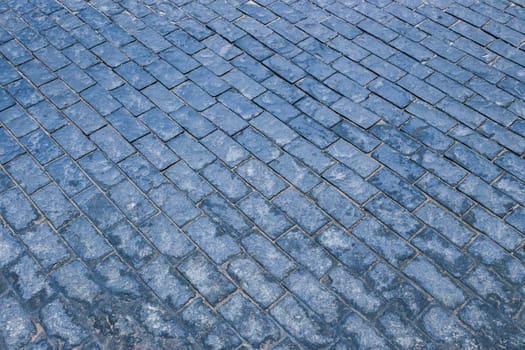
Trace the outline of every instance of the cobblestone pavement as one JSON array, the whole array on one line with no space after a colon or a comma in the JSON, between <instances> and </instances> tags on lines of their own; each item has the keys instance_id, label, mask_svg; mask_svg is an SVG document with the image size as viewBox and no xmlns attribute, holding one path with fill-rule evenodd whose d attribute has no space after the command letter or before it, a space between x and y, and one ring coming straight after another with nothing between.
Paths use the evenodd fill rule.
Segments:
<instances>
[{"instance_id":1,"label":"cobblestone pavement","mask_svg":"<svg viewBox=\"0 0 525 350\"><path fill-rule=\"evenodd\" d=\"M525 349L525 99L525 1L489 0L315 0L201 0L0 0L0 349L249 349Z\"/></svg>"}]
</instances>

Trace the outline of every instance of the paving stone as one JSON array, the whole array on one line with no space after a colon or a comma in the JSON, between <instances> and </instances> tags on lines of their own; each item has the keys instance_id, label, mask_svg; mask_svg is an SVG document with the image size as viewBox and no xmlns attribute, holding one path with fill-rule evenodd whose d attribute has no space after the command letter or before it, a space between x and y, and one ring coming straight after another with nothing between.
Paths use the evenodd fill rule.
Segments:
<instances>
[{"instance_id":1,"label":"paving stone","mask_svg":"<svg viewBox=\"0 0 525 350\"><path fill-rule=\"evenodd\" d=\"M38 207L56 228L58 228L78 215L78 211L64 195L55 184L50 184L32 195L32 198Z\"/></svg>"},{"instance_id":2,"label":"paving stone","mask_svg":"<svg viewBox=\"0 0 525 350\"><path fill-rule=\"evenodd\" d=\"M182 192L178 190L171 184L164 184L149 192L149 197L172 219L173 219L178 226L182 226L189 221L198 216L200 212L191 201Z\"/></svg>"},{"instance_id":3,"label":"paving stone","mask_svg":"<svg viewBox=\"0 0 525 350\"><path fill-rule=\"evenodd\" d=\"M524 56L518 47L525 37L521 5L500 1L449 0L433 2L384 0L295 2L190 1L166 2L126 0L0 2L0 217L0 303L5 311L0 318L0 348L46 349L51 348L249 348L302 349L523 348L524 242L525 141Z\"/></svg>"},{"instance_id":4,"label":"paving stone","mask_svg":"<svg viewBox=\"0 0 525 350\"><path fill-rule=\"evenodd\" d=\"M309 311L300 304L298 302L296 298L292 296L287 296L280 301L272 308L270 312L279 323L299 341L306 346L316 347L319 346L324 346L330 343L334 340L334 330L323 326L319 320L311 315Z\"/></svg>"},{"instance_id":5,"label":"paving stone","mask_svg":"<svg viewBox=\"0 0 525 350\"><path fill-rule=\"evenodd\" d=\"M448 277L439 272L434 265L430 264L426 259L418 257L410 263L404 268L404 272L409 276L422 284L422 286L445 305L449 307L455 307L461 304L465 301L466 297L463 291Z\"/></svg>"},{"instance_id":6,"label":"paving stone","mask_svg":"<svg viewBox=\"0 0 525 350\"><path fill-rule=\"evenodd\" d=\"M207 218L201 218L189 225L185 230L194 241L217 263L222 264L230 257L240 252L240 249L236 243L228 233L224 232L220 228Z\"/></svg>"},{"instance_id":7,"label":"paving stone","mask_svg":"<svg viewBox=\"0 0 525 350\"><path fill-rule=\"evenodd\" d=\"M225 319L229 321L239 333L242 336L249 341L252 346L257 347L269 342L279 339L279 330L275 323L262 311L255 306L248 300L238 293L229 300L220 307L219 311Z\"/></svg>"},{"instance_id":8,"label":"paving stone","mask_svg":"<svg viewBox=\"0 0 525 350\"><path fill-rule=\"evenodd\" d=\"M303 232L297 229L293 229L278 240L279 246L300 263L313 273L319 278L326 273L329 268L333 265L333 262L325 250L324 250Z\"/></svg>"},{"instance_id":9,"label":"paving stone","mask_svg":"<svg viewBox=\"0 0 525 350\"><path fill-rule=\"evenodd\" d=\"M178 268L207 300L213 305L217 304L237 288L202 254L194 254L183 261L181 265Z\"/></svg>"},{"instance_id":10,"label":"paving stone","mask_svg":"<svg viewBox=\"0 0 525 350\"><path fill-rule=\"evenodd\" d=\"M194 292L190 288L188 284L176 273L174 269L165 258L159 257L140 269L140 273L142 277L148 285L160 298L174 308L178 309L194 296Z\"/></svg>"}]
</instances>

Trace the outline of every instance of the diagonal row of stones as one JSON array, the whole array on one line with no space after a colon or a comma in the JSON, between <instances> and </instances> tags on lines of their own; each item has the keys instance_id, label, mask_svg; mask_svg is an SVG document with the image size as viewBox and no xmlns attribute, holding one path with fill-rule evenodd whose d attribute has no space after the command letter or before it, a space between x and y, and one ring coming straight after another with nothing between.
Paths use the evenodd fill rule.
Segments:
<instances>
[{"instance_id":1,"label":"diagonal row of stones","mask_svg":"<svg viewBox=\"0 0 525 350\"><path fill-rule=\"evenodd\" d=\"M525 163L524 79L525 4L505 1L322 1L109 1L37 0L0 2L0 216L0 306L1 347L80 345L90 348L261 347L421 348L432 345L451 348L521 348L525 342L523 304L524 295Z\"/></svg>"}]
</instances>

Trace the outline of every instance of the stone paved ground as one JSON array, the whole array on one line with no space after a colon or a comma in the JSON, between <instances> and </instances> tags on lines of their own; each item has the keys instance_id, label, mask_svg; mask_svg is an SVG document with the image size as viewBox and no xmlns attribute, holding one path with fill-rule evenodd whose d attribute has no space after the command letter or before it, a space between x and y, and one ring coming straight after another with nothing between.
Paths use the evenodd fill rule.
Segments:
<instances>
[{"instance_id":1,"label":"stone paved ground","mask_svg":"<svg viewBox=\"0 0 525 350\"><path fill-rule=\"evenodd\" d=\"M525 2L521 0L368 0L273 1L195 0L1 0L0 13L0 348L161 349L263 348L280 349L525 349L525 159Z\"/></svg>"}]
</instances>

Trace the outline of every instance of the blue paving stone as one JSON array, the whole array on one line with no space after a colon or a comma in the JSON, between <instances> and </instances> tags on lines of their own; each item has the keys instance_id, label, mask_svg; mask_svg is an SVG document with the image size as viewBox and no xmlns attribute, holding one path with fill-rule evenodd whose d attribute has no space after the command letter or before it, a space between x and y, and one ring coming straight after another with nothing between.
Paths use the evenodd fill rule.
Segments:
<instances>
[{"instance_id":1,"label":"blue paving stone","mask_svg":"<svg viewBox=\"0 0 525 350\"><path fill-rule=\"evenodd\" d=\"M110 114L121 107L120 103L119 103L107 92L103 89L103 85L99 85L97 84L83 91L81 95L89 104L101 114L105 116Z\"/></svg>"},{"instance_id":2,"label":"blue paving stone","mask_svg":"<svg viewBox=\"0 0 525 350\"><path fill-rule=\"evenodd\" d=\"M37 219L37 214L35 209L29 201L25 198L20 190L15 188L4 192L0 198L0 213L4 219L14 230L21 230L26 228L30 225L32 221Z\"/></svg>"},{"instance_id":3,"label":"blue paving stone","mask_svg":"<svg viewBox=\"0 0 525 350\"><path fill-rule=\"evenodd\" d=\"M170 151L168 147L157 138L150 134L149 134L135 141L133 144L150 162L160 170L166 169L168 167L179 159L174 153Z\"/></svg>"},{"instance_id":4,"label":"blue paving stone","mask_svg":"<svg viewBox=\"0 0 525 350\"><path fill-rule=\"evenodd\" d=\"M137 224L143 221L157 212L157 211L144 195L139 192L129 181L124 181L110 188L108 194L111 199L123 212L132 222Z\"/></svg>"},{"instance_id":5,"label":"blue paving stone","mask_svg":"<svg viewBox=\"0 0 525 350\"><path fill-rule=\"evenodd\" d=\"M180 72L174 67L164 60L158 59L145 67L146 70L168 88L172 88L185 80L184 75Z\"/></svg>"},{"instance_id":6,"label":"blue paving stone","mask_svg":"<svg viewBox=\"0 0 525 350\"><path fill-rule=\"evenodd\" d=\"M106 118L112 125L115 128L123 135L126 140L132 142L138 138L143 136L149 132L147 128L133 117L131 114L124 109L120 109L114 112Z\"/></svg>"},{"instance_id":7,"label":"blue paving stone","mask_svg":"<svg viewBox=\"0 0 525 350\"><path fill-rule=\"evenodd\" d=\"M364 152L368 153L378 146L380 142L377 138L370 134L366 133L361 129L353 124L346 121L342 121L336 125L332 128L338 135L358 148Z\"/></svg>"},{"instance_id":8,"label":"blue paving stone","mask_svg":"<svg viewBox=\"0 0 525 350\"><path fill-rule=\"evenodd\" d=\"M168 30L169 35L165 36L168 40L175 44L184 51L189 54L193 54L197 52L205 47L202 43L196 40L185 32L181 30ZM163 23L163 27L166 26L166 23ZM147 18L151 16L145 17Z\"/></svg>"},{"instance_id":9,"label":"blue paving stone","mask_svg":"<svg viewBox=\"0 0 525 350\"><path fill-rule=\"evenodd\" d=\"M287 186L285 182L274 174L265 164L255 159L251 159L236 168L236 172L266 197L270 198L285 189Z\"/></svg>"},{"instance_id":10,"label":"blue paving stone","mask_svg":"<svg viewBox=\"0 0 525 350\"><path fill-rule=\"evenodd\" d=\"M269 69L246 54L242 54L232 60L232 64L249 77L259 83L264 80L268 78L273 76ZM262 45L259 43L256 44L250 41L250 48L244 48L247 53L253 53L255 55L260 56L256 53L251 51L257 49L258 45ZM250 36L245 36L244 38L237 41L239 43ZM269 56L271 54L270 52L265 56Z\"/></svg>"},{"instance_id":11,"label":"blue paving stone","mask_svg":"<svg viewBox=\"0 0 525 350\"><path fill-rule=\"evenodd\" d=\"M240 256L228 263L227 271L232 278L239 283L243 290L247 293L264 308L266 308L280 297L284 292L280 285L274 281L272 277L259 267L252 259Z\"/></svg>"},{"instance_id":12,"label":"blue paving stone","mask_svg":"<svg viewBox=\"0 0 525 350\"><path fill-rule=\"evenodd\" d=\"M202 138L214 130L216 129L208 120L201 115L190 108L185 106L170 114L171 117L181 126L194 136L198 138Z\"/></svg>"},{"instance_id":13,"label":"blue paving stone","mask_svg":"<svg viewBox=\"0 0 525 350\"><path fill-rule=\"evenodd\" d=\"M298 270L291 274L284 282L284 284L315 312L327 323L330 324L339 321L344 311L344 306L341 301L337 298L311 274L304 270ZM338 286L337 275L335 278L336 282L332 286L336 285L335 290Z\"/></svg>"},{"instance_id":14,"label":"blue paving stone","mask_svg":"<svg viewBox=\"0 0 525 350\"><path fill-rule=\"evenodd\" d=\"M123 218L123 215L117 211L115 206L105 197L103 193L94 187L92 187L76 196L75 201L79 207L94 223L100 230L106 230Z\"/></svg>"},{"instance_id":15,"label":"blue paving stone","mask_svg":"<svg viewBox=\"0 0 525 350\"><path fill-rule=\"evenodd\" d=\"M6 228L0 228L0 242L2 243L1 247L2 256L1 254L0 265L2 268L14 261L23 253L23 249L21 245L9 232Z\"/></svg>"},{"instance_id":16,"label":"blue paving stone","mask_svg":"<svg viewBox=\"0 0 525 350\"><path fill-rule=\"evenodd\" d=\"M146 96L157 106L163 111L167 113L173 112L182 106L182 102L173 94L163 86L159 82L149 86L141 92ZM144 109L141 113L145 111Z\"/></svg>"},{"instance_id":17,"label":"blue paving stone","mask_svg":"<svg viewBox=\"0 0 525 350\"><path fill-rule=\"evenodd\" d=\"M0 52L11 62L15 65L21 64L31 59L31 55L24 47L14 40L12 40L0 46Z\"/></svg>"},{"instance_id":18,"label":"blue paving stone","mask_svg":"<svg viewBox=\"0 0 525 350\"><path fill-rule=\"evenodd\" d=\"M9 273L9 277L13 284L16 291L21 297L23 300L35 305L39 305L41 301L46 299L53 294L54 291L44 274L41 268L37 265L36 261L27 255L25 255L19 259L17 263L10 268Z\"/></svg>"},{"instance_id":19,"label":"blue paving stone","mask_svg":"<svg viewBox=\"0 0 525 350\"><path fill-rule=\"evenodd\" d=\"M177 187L186 192L190 199L196 202L201 200L212 192L211 186L198 174L189 167L186 163L181 161L168 168L165 174ZM144 181L150 178L149 174L144 172Z\"/></svg>"},{"instance_id":20,"label":"blue paving stone","mask_svg":"<svg viewBox=\"0 0 525 350\"><path fill-rule=\"evenodd\" d=\"M207 218L201 218L186 227L185 230L192 239L209 255L211 259L217 263L222 264L232 256L240 253L240 248L230 235L229 235Z\"/></svg>"},{"instance_id":21,"label":"blue paving stone","mask_svg":"<svg viewBox=\"0 0 525 350\"><path fill-rule=\"evenodd\" d=\"M424 222L435 229L461 248L476 234L464 224L449 213L432 203L428 203L416 211L416 216Z\"/></svg>"},{"instance_id":22,"label":"blue paving stone","mask_svg":"<svg viewBox=\"0 0 525 350\"><path fill-rule=\"evenodd\" d=\"M132 87L128 85L124 85L116 89L111 92L112 96L120 102L124 106L134 115L137 116L145 112L153 107L153 104L145 97Z\"/></svg>"},{"instance_id":23,"label":"blue paving stone","mask_svg":"<svg viewBox=\"0 0 525 350\"><path fill-rule=\"evenodd\" d=\"M286 231L293 225L286 217L281 210L264 199L260 194L252 193L243 200L239 202L239 207L254 223L260 227L263 232L272 238L276 238Z\"/></svg>"},{"instance_id":24,"label":"blue paving stone","mask_svg":"<svg viewBox=\"0 0 525 350\"><path fill-rule=\"evenodd\" d=\"M389 310L383 314L379 320L380 329L390 341L404 349L423 346L429 342L428 338L413 326L411 324L407 323L405 318L391 310Z\"/></svg>"},{"instance_id":25,"label":"blue paving stone","mask_svg":"<svg viewBox=\"0 0 525 350\"><path fill-rule=\"evenodd\" d=\"M180 191L170 184L165 184L149 192L149 196L178 226L182 226L199 215L200 214L200 210L196 208L192 202Z\"/></svg>"},{"instance_id":26,"label":"blue paving stone","mask_svg":"<svg viewBox=\"0 0 525 350\"><path fill-rule=\"evenodd\" d=\"M472 271L466 278L466 284L472 288L480 291L479 293L482 297L487 299L488 303L499 309L504 313L509 314L514 314L516 311L516 307L520 302L520 296L501 281L494 272L481 265Z\"/></svg>"},{"instance_id":27,"label":"blue paving stone","mask_svg":"<svg viewBox=\"0 0 525 350\"><path fill-rule=\"evenodd\" d=\"M410 211L412 211L425 201L425 196L419 191L389 170L387 169L381 169L370 178L369 182L391 197L404 207Z\"/></svg>"},{"instance_id":28,"label":"blue paving stone","mask_svg":"<svg viewBox=\"0 0 525 350\"><path fill-rule=\"evenodd\" d=\"M126 141L116 130L109 126L107 126L91 134L90 139L98 145L107 155L113 161L117 162L125 158L133 153L134 151L132 147Z\"/></svg>"},{"instance_id":29,"label":"blue paving stone","mask_svg":"<svg viewBox=\"0 0 525 350\"><path fill-rule=\"evenodd\" d=\"M142 235L128 223L125 221L120 221L114 225L111 229L105 231L105 235L113 246L126 261L135 267L138 268L144 265L149 260L150 260L154 253L153 249L147 242Z\"/></svg>"},{"instance_id":30,"label":"blue paving stone","mask_svg":"<svg viewBox=\"0 0 525 350\"><path fill-rule=\"evenodd\" d=\"M270 92L267 92L262 95L258 97L254 100L257 104L264 108L278 118L284 122L287 122L299 114L299 111L290 104L285 101L278 96Z\"/></svg>"},{"instance_id":31,"label":"blue paving stone","mask_svg":"<svg viewBox=\"0 0 525 350\"><path fill-rule=\"evenodd\" d=\"M229 90L222 94L217 98L219 101L231 110L242 117L243 119L247 120L259 114L262 110L256 105L242 95L231 90ZM279 103L276 108L280 106Z\"/></svg>"},{"instance_id":32,"label":"blue paving stone","mask_svg":"<svg viewBox=\"0 0 525 350\"><path fill-rule=\"evenodd\" d=\"M436 267L427 260L423 258L417 257L404 268L404 272L410 277L417 281L430 293L438 300L448 307L454 307L463 303L466 297L464 291L457 286L449 277L439 272Z\"/></svg>"},{"instance_id":33,"label":"blue paving stone","mask_svg":"<svg viewBox=\"0 0 525 350\"><path fill-rule=\"evenodd\" d=\"M78 126L85 134L89 134L107 124L102 117L98 113L82 102L78 102L64 110L64 114Z\"/></svg>"},{"instance_id":34,"label":"blue paving stone","mask_svg":"<svg viewBox=\"0 0 525 350\"><path fill-rule=\"evenodd\" d=\"M161 214L153 218L149 219L140 225L141 230L162 253L168 256L176 258L180 258L186 255L194 249L193 245L185 236L166 216Z\"/></svg>"},{"instance_id":35,"label":"blue paving stone","mask_svg":"<svg viewBox=\"0 0 525 350\"><path fill-rule=\"evenodd\" d=\"M23 189L26 193L31 194L43 186L50 182L49 178L29 155L22 155L21 157L17 157L6 165L6 170Z\"/></svg>"},{"instance_id":36,"label":"blue paving stone","mask_svg":"<svg viewBox=\"0 0 525 350\"><path fill-rule=\"evenodd\" d=\"M492 187L477 177L470 175L458 186L458 189L483 205L498 215L502 217L514 206L515 202L510 198Z\"/></svg>"},{"instance_id":37,"label":"blue paving stone","mask_svg":"<svg viewBox=\"0 0 525 350\"><path fill-rule=\"evenodd\" d=\"M26 63L25 63L18 68L37 86L47 83L55 78L47 68L42 64L36 60L32 60Z\"/></svg>"},{"instance_id":38,"label":"blue paving stone","mask_svg":"<svg viewBox=\"0 0 525 350\"><path fill-rule=\"evenodd\" d=\"M327 345L334 341L335 335L333 329L324 326L318 318L311 315L309 311L299 304L295 297L291 296L286 296L273 307L270 312L276 320L302 344L308 347L319 347Z\"/></svg>"},{"instance_id":39,"label":"blue paving stone","mask_svg":"<svg viewBox=\"0 0 525 350\"><path fill-rule=\"evenodd\" d=\"M419 149L421 145L403 133L397 130L396 128L389 124L382 124L378 124L374 125L370 130L374 135L385 142L390 146L405 155L410 155L414 153Z\"/></svg>"},{"instance_id":40,"label":"blue paving stone","mask_svg":"<svg viewBox=\"0 0 525 350\"><path fill-rule=\"evenodd\" d=\"M272 76L262 82L263 86L272 91L287 101L291 103L295 103L305 95L303 92L291 84L282 79L277 76Z\"/></svg>"},{"instance_id":41,"label":"blue paving stone","mask_svg":"<svg viewBox=\"0 0 525 350\"><path fill-rule=\"evenodd\" d=\"M451 136L472 148L479 152L482 155L490 159L492 159L496 156L501 152L502 148L492 141L486 138L477 132L466 127L460 125L454 128L450 134Z\"/></svg>"},{"instance_id":42,"label":"blue paving stone","mask_svg":"<svg viewBox=\"0 0 525 350\"><path fill-rule=\"evenodd\" d=\"M0 90L0 213L4 221L2 275L0 285L5 307L0 335L0 347L33 349L117 346L151 348L371 348L522 348L525 343L519 324L524 280L524 179L523 80L525 60L518 47L523 36L521 7L502 2L444 1L425 5L417 1L276 2L240 3L183 1L178 3L99 0L90 2L68 0L0 3L0 82L6 87ZM275 205L291 194L292 200Z\"/></svg>"},{"instance_id":43,"label":"blue paving stone","mask_svg":"<svg viewBox=\"0 0 525 350\"><path fill-rule=\"evenodd\" d=\"M410 182L414 182L416 180L422 175L424 174L424 170L422 168L407 157L401 154L387 145L383 145L373 152L374 158L380 162L381 162L393 170L406 179Z\"/></svg>"},{"instance_id":44,"label":"blue paving stone","mask_svg":"<svg viewBox=\"0 0 525 350\"><path fill-rule=\"evenodd\" d=\"M333 260L322 247L300 230L296 229L291 230L277 241L278 245L300 264L304 266L319 278L327 272L333 264Z\"/></svg>"},{"instance_id":45,"label":"blue paving stone","mask_svg":"<svg viewBox=\"0 0 525 350\"><path fill-rule=\"evenodd\" d=\"M203 255L199 253L191 256L186 259L178 266L178 270L182 273L211 304L214 305L221 301L237 288Z\"/></svg>"},{"instance_id":46,"label":"blue paving stone","mask_svg":"<svg viewBox=\"0 0 525 350\"><path fill-rule=\"evenodd\" d=\"M508 281L513 284L519 286L524 277L525 269L521 262L517 259L509 255L499 246L492 241L484 237L480 237L469 247L469 252L479 259L483 264L493 268L496 271Z\"/></svg>"},{"instance_id":47,"label":"blue paving stone","mask_svg":"<svg viewBox=\"0 0 525 350\"><path fill-rule=\"evenodd\" d=\"M41 312L40 312L44 327L49 335L59 337L65 340L66 344L70 346L74 346L79 344L87 337L87 333L85 329L77 324L69 311L65 308L63 303L59 299L55 299L42 308Z\"/></svg>"},{"instance_id":48,"label":"blue paving stone","mask_svg":"<svg viewBox=\"0 0 525 350\"><path fill-rule=\"evenodd\" d=\"M225 319L229 321L239 333L242 336L249 341L250 345L257 347L269 342L279 339L279 330L274 322L263 312L255 306L246 298L238 294L236 294L229 300L220 307L219 311Z\"/></svg>"},{"instance_id":49,"label":"blue paving stone","mask_svg":"<svg viewBox=\"0 0 525 350\"><path fill-rule=\"evenodd\" d=\"M420 149L417 153L411 156L411 159L436 175L451 185L455 185L466 175L466 171L465 171L454 164L440 157L435 153L429 150L425 149Z\"/></svg>"},{"instance_id":50,"label":"blue paving stone","mask_svg":"<svg viewBox=\"0 0 525 350\"><path fill-rule=\"evenodd\" d=\"M466 214L465 221L497 242L509 250L513 250L523 241L524 237L510 226L498 220L497 217L492 215L485 210L478 206L474 208Z\"/></svg>"},{"instance_id":51,"label":"blue paving stone","mask_svg":"<svg viewBox=\"0 0 525 350\"><path fill-rule=\"evenodd\" d=\"M6 127L10 129L14 136L19 137L27 134L32 131L36 130L38 127L36 123L27 115L27 113L17 105L14 106L4 111L0 115L0 120ZM6 137L6 143L10 144L9 138L10 137ZM9 150L13 147L8 145L7 149L9 153Z\"/></svg>"},{"instance_id":52,"label":"blue paving stone","mask_svg":"<svg viewBox=\"0 0 525 350\"><path fill-rule=\"evenodd\" d=\"M446 207L459 216L463 215L473 204L472 201L454 189L448 186L431 174L428 174L419 181L418 180L417 186L427 193L434 199Z\"/></svg>"},{"instance_id":53,"label":"blue paving stone","mask_svg":"<svg viewBox=\"0 0 525 350\"><path fill-rule=\"evenodd\" d=\"M6 62L3 59L0 65L0 70L2 73L2 78L1 76L0 81L2 84L6 84L12 82L16 80L20 77L19 73L14 69Z\"/></svg>"},{"instance_id":54,"label":"blue paving stone","mask_svg":"<svg viewBox=\"0 0 525 350\"><path fill-rule=\"evenodd\" d=\"M203 200L200 206L204 211L212 220L223 228L229 230L227 231L235 237L243 237L251 227L244 216L239 211L236 207L235 207L219 194L216 193Z\"/></svg>"},{"instance_id":55,"label":"blue paving stone","mask_svg":"<svg viewBox=\"0 0 525 350\"><path fill-rule=\"evenodd\" d=\"M423 225L415 219L409 213L387 197L381 194L366 204L365 208L394 231L402 236L406 239L410 237L420 229L421 229Z\"/></svg>"},{"instance_id":56,"label":"blue paving stone","mask_svg":"<svg viewBox=\"0 0 525 350\"><path fill-rule=\"evenodd\" d=\"M122 64L128 61L128 59L119 49L112 45L108 42L106 42L93 48L91 51L101 59L105 63L109 66L113 68L117 67Z\"/></svg>"},{"instance_id":57,"label":"blue paving stone","mask_svg":"<svg viewBox=\"0 0 525 350\"><path fill-rule=\"evenodd\" d=\"M369 250L352 236L337 227L333 225L322 231L316 239L319 244L330 252L334 256L356 274L361 275L377 260L370 250Z\"/></svg>"},{"instance_id":58,"label":"blue paving stone","mask_svg":"<svg viewBox=\"0 0 525 350\"><path fill-rule=\"evenodd\" d=\"M28 246L30 252L31 252L44 268L50 268L69 259L71 254L57 234L53 231L49 225L45 224L40 224L33 227L21 236L22 241Z\"/></svg>"},{"instance_id":59,"label":"blue paving stone","mask_svg":"<svg viewBox=\"0 0 525 350\"><path fill-rule=\"evenodd\" d=\"M194 292L190 288L188 284L176 273L174 269L165 258L159 257L147 265L143 266L140 270L140 274L148 285L161 299L172 307L178 309L194 296Z\"/></svg>"},{"instance_id":60,"label":"blue paving stone","mask_svg":"<svg viewBox=\"0 0 525 350\"><path fill-rule=\"evenodd\" d=\"M158 173L156 168L149 162L143 157L139 155L133 155L120 163L119 166L133 181L140 189L146 192L166 182L166 180ZM117 179L121 177L118 175Z\"/></svg>"},{"instance_id":61,"label":"blue paving stone","mask_svg":"<svg viewBox=\"0 0 525 350\"><path fill-rule=\"evenodd\" d=\"M521 159L515 155L509 152L505 152L496 159L495 163L503 168L523 181L525 181L525 176L523 172L525 168L525 162Z\"/></svg>"},{"instance_id":62,"label":"blue paving stone","mask_svg":"<svg viewBox=\"0 0 525 350\"><path fill-rule=\"evenodd\" d=\"M56 185L50 184L32 195L32 198L36 204L53 225L57 228L61 226L65 223L71 220L78 215L78 211L63 194Z\"/></svg>"},{"instance_id":63,"label":"blue paving stone","mask_svg":"<svg viewBox=\"0 0 525 350\"><path fill-rule=\"evenodd\" d=\"M85 70L93 79L95 79L100 86L107 90L113 89L124 84L124 81L108 67L101 63L90 67ZM92 93L87 96L95 96L102 91L100 88L94 88ZM84 53L81 54L84 55Z\"/></svg>"},{"instance_id":64,"label":"blue paving stone","mask_svg":"<svg viewBox=\"0 0 525 350\"><path fill-rule=\"evenodd\" d=\"M16 349L30 342L31 338L36 334L36 329L27 313L13 295L4 295L0 300L0 305L4 311L0 317L0 325L3 329L1 333L2 334L3 342L7 349Z\"/></svg>"},{"instance_id":65,"label":"blue paving stone","mask_svg":"<svg viewBox=\"0 0 525 350\"><path fill-rule=\"evenodd\" d=\"M473 260L462 252L452 244L443 238L434 230L426 228L412 240L413 244L431 258L438 264L455 277L459 278L465 274L473 264Z\"/></svg>"},{"instance_id":66,"label":"blue paving stone","mask_svg":"<svg viewBox=\"0 0 525 350\"><path fill-rule=\"evenodd\" d=\"M270 241L255 231L242 240L242 245L251 256L276 278L280 280L286 276L291 270L295 268L296 264L281 251Z\"/></svg>"},{"instance_id":67,"label":"blue paving stone","mask_svg":"<svg viewBox=\"0 0 525 350\"><path fill-rule=\"evenodd\" d=\"M104 282L105 286L114 293L127 296L127 295L140 296L142 288L139 285L136 279L132 274L127 266L123 264L121 260L116 256L112 255L95 266L95 271L101 278Z\"/></svg>"},{"instance_id":68,"label":"blue paving stone","mask_svg":"<svg viewBox=\"0 0 525 350\"><path fill-rule=\"evenodd\" d=\"M352 231L356 236L365 242L368 246L381 255L389 262L393 265L398 267L403 264L404 261L408 260L414 256L415 251L401 239L390 233L380 224L375 220L369 217L360 222Z\"/></svg>"},{"instance_id":69,"label":"blue paving stone","mask_svg":"<svg viewBox=\"0 0 525 350\"><path fill-rule=\"evenodd\" d=\"M96 83L91 77L78 67L72 64L62 69L57 72L58 76L62 78L74 91L78 92L82 91Z\"/></svg>"},{"instance_id":70,"label":"blue paving stone","mask_svg":"<svg viewBox=\"0 0 525 350\"><path fill-rule=\"evenodd\" d=\"M305 92L314 98L325 104L329 105L340 99L341 95L340 95L328 87L322 84L316 80L310 77L306 77L296 84Z\"/></svg>"},{"instance_id":71,"label":"blue paving stone","mask_svg":"<svg viewBox=\"0 0 525 350\"><path fill-rule=\"evenodd\" d=\"M3 127L0 131L0 162L5 163L12 159L18 155L19 155L25 152L20 145L6 132Z\"/></svg>"},{"instance_id":72,"label":"blue paving stone","mask_svg":"<svg viewBox=\"0 0 525 350\"><path fill-rule=\"evenodd\" d=\"M209 107L214 103L214 99L203 90L197 85L191 82L186 82L174 88L174 93L196 110L201 111Z\"/></svg>"},{"instance_id":73,"label":"blue paving stone","mask_svg":"<svg viewBox=\"0 0 525 350\"><path fill-rule=\"evenodd\" d=\"M240 345L241 341L226 322L223 321L219 316L203 303L202 299L199 298L194 301L186 308L182 312L182 318L189 326L193 330L193 334L200 347L207 348L235 348Z\"/></svg>"},{"instance_id":74,"label":"blue paving stone","mask_svg":"<svg viewBox=\"0 0 525 350\"><path fill-rule=\"evenodd\" d=\"M317 204L340 223L346 227L350 227L360 218L362 214L358 207L346 198L333 187L324 183L323 183L313 189L311 193Z\"/></svg>"},{"instance_id":75,"label":"blue paving stone","mask_svg":"<svg viewBox=\"0 0 525 350\"><path fill-rule=\"evenodd\" d=\"M182 128L164 113L157 108L153 108L140 116L140 120L159 137L162 141L166 141L171 139L182 132Z\"/></svg>"},{"instance_id":76,"label":"blue paving stone","mask_svg":"<svg viewBox=\"0 0 525 350\"><path fill-rule=\"evenodd\" d=\"M290 189L278 195L272 202L285 212L296 222L310 234L314 234L321 227L328 222L326 216L308 200L298 192Z\"/></svg>"},{"instance_id":77,"label":"blue paving stone","mask_svg":"<svg viewBox=\"0 0 525 350\"><path fill-rule=\"evenodd\" d=\"M215 161L203 169L202 173L205 178L229 199L235 202L246 195L249 191L249 188L244 183L241 178L219 162Z\"/></svg>"},{"instance_id":78,"label":"blue paving stone","mask_svg":"<svg viewBox=\"0 0 525 350\"><path fill-rule=\"evenodd\" d=\"M340 164L336 164L323 173L323 177L355 201L360 204L364 203L373 196L377 192L376 188L365 181L356 173L352 170Z\"/></svg>"},{"instance_id":79,"label":"blue paving stone","mask_svg":"<svg viewBox=\"0 0 525 350\"><path fill-rule=\"evenodd\" d=\"M23 107L29 107L43 100L43 96L31 85L25 80L21 79L8 85L7 90ZM46 88L52 83L49 83L41 87L41 91L47 95L47 91L50 91Z\"/></svg>"},{"instance_id":80,"label":"blue paving stone","mask_svg":"<svg viewBox=\"0 0 525 350\"><path fill-rule=\"evenodd\" d=\"M102 189L106 190L110 187L120 182L123 178L122 173L118 170L116 166L111 163L99 150L90 154L79 161L79 164L83 169Z\"/></svg>"},{"instance_id":81,"label":"blue paving stone","mask_svg":"<svg viewBox=\"0 0 525 350\"><path fill-rule=\"evenodd\" d=\"M244 159L248 157L248 154L243 147L242 147L227 135L221 131L217 130L203 139L202 140L203 144L228 165L232 167L236 165Z\"/></svg>"},{"instance_id":82,"label":"blue paving stone","mask_svg":"<svg viewBox=\"0 0 525 350\"><path fill-rule=\"evenodd\" d=\"M287 144L299 135L284 123L269 113L265 112L256 117L257 118L252 119L250 123L280 146Z\"/></svg>"},{"instance_id":83,"label":"blue paving stone","mask_svg":"<svg viewBox=\"0 0 525 350\"><path fill-rule=\"evenodd\" d=\"M14 184L4 171L0 170L0 192L2 192L14 186Z\"/></svg>"},{"instance_id":84,"label":"blue paving stone","mask_svg":"<svg viewBox=\"0 0 525 350\"><path fill-rule=\"evenodd\" d=\"M68 243L80 257L89 261L92 261L102 257L112 251L111 247L86 218L82 216L69 223L69 224L61 229L60 233Z\"/></svg>"},{"instance_id":85,"label":"blue paving stone","mask_svg":"<svg viewBox=\"0 0 525 350\"><path fill-rule=\"evenodd\" d=\"M116 71L131 85L135 88L139 90L155 82L155 79L142 68L135 63L131 61L124 64L117 68Z\"/></svg>"},{"instance_id":86,"label":"blue paving stone","mask_svg":"<svg viewBox=\"0 0 525 350\"><path fill-rule=\"evenodd\" d=\"M328 275L331 281L329 285L334 290L347 302L365 315L372 315L378 311L383 302L377 292L373 291L360 280L352 275L341 266L337 266L330 270ZM326 298L329 302L330 302L330 298Z\"/></svg>"}]
</instances>

